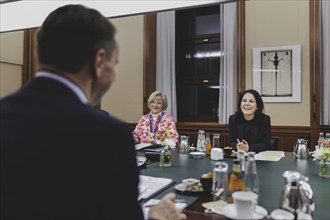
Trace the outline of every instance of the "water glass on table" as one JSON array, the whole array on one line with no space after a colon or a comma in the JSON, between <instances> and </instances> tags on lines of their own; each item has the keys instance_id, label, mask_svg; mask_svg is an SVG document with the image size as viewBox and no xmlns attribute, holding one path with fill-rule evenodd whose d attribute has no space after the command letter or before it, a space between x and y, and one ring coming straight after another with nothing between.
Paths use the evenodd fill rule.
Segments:
<instances>
[{"instance_id":1,"label":"water glass on table","mask_svg":"<svg viewBox=\"0 0 330 220\"><path fill-rule=\"evenodd\" d=\"M228 177L227 173L228 171L228 163L224 161L219 161L221 162L217 162L214 164L213 173L213 183L212 188L213 196L213 200L218 200L220 199L224 201L227 201L227 197Z\"/></svg>"}]
</instances>

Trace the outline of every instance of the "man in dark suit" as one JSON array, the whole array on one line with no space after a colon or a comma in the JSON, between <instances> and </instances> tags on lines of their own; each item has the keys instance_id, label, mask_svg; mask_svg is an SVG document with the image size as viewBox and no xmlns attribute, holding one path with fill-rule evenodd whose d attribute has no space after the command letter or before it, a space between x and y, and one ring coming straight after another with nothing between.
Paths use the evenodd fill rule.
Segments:
<instances>
[{"instance_id":1,"label":"man in dark suit","mask_svg":"<svg viewBox=\"0 0 330 220\"><path fill-rule=\"evenodd\" d=\"M96 10L86 8L80 5L68 5L57 9L50 14L43 23L37 35L39 70L31 81L18 91L0 100L1 162L1 219L144 219L143 212L137 200L139 175L136 160L133 138L128 127L122 122L97 110L93 106L98 103L115 78L119 50L115 37L115 27ZM167 194L160 203L149 210L149 218L186 219L185 215L174 208L174 194Z\"/></svg>"}]
</instances>

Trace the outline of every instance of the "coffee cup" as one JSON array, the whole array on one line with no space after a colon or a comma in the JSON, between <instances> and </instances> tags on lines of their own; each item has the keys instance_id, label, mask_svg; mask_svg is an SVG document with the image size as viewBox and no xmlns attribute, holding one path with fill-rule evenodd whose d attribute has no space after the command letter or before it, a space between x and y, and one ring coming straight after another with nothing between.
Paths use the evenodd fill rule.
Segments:
<instances>
[{"instance_id":1,"label":"coffee cup","mask_svg":"<svg viewBox=\"0 0 330 220\"><path fill-rule=\"evenodd\" d=\"M257 204L258 199L258 195L257 194L250 191L237 191L232 194L238 219L252 219L253 215L254 211L255 213L255 208Z\"/></svg>"}]
</instances>

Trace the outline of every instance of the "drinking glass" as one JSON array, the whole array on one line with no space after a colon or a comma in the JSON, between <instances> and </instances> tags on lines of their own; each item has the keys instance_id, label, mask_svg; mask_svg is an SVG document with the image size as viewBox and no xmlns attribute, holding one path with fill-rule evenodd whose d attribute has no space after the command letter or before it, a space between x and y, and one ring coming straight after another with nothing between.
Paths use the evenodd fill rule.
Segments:
<instances>
[{"instance_id":1,"label":"drinking glass","mask_svg":"<svg viewBox=\"0 0 330 220\"><path fill-rule=\"evenodd\" d=\"M228 200L227 199L227 188L228 174L227 176L228 168L228 163L224 161L219 161L221 162L217 162L214 164L213 173L213 184L212 188L213 194L213 199L216 200L220 199L224 201Z\"/></svg>"},{"instance_id":2,"label":"drinking glass","mask_svg":"<svg viewBox=\"0 0 330 220\"><path fill-rule=\"evenodd\" d=\"M190 137L186 136L182 135L184 136L180 136L179 152L182 154L186 154L189 153L189 147L188 138Z\"/></svg>"},{"instance_id":3,"label":"drinking glass","mask_svg":"<svg viewBox=\"0 0 330 220\"><path fill-rule=\"evenodd\" d=\"M259 194L259 183L258 176L257 167L254 155L255 155L255 152L249 152L248 155L248 159L245 174L245 188L247 191L251 191L257 194Z\"/></svg>"}]
</instances>

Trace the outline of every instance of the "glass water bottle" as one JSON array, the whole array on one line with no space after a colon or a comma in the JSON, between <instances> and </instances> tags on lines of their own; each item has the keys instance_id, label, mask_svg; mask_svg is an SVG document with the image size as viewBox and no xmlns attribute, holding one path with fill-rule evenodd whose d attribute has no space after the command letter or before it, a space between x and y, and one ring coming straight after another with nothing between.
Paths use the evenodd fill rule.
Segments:
<instances>
[{"instance_id":1,"label":"glass water bottle","mask_svg":"<svg viewBox=\"0 0 330 220\"><path fill-rule=\"evenodd\" d=\"M253 193L259 194L259 183L258 178L257 167L256 162L254 157L255 153L256 152L248 152L248 156L245 174L245 180L244 182L245 190L255 192Z\"/></svg>"},{"instance_id":2,"label":"glass water bottle","mask_svg":"<svg viewBox=\"0 0 330 220\"><path fill-rule=\"evenodd\" d=\"M204 130L199 130L198 135L197 143L197 147L196 150L201 152L205 152L206 151L205 146L205 134Z\"/></svg>"},{"instance_id":3,"label":"glass water bottle","mask_svg":"<svg viewBox=\"0 0 330 220\"><path fill-rule=\"evenodd\" d=\"M224 201L227 201L227 196L228 178L228 174L227 176L228 170L228 163L224 161L220 161L222 162L217 162L214 164L213 173L213 185L212 189L213 193L213 200L218 200L220 199Z\"/></svg>"},{"instance_id":4,"label":"glass water bottle","mask_svg":"<svg viewBox=\"0 0 330 220\"><path fill-rule=\"evenodd\" d=\"M238 150L237 153L237 160L241 161L240 162L240 166L243 177L243 179L246 171L246 165L245 152L242 150Z\"/></svg>"},{"instance_id":5,"label":"glass water bottle","mask_svg":"<svg viewBox=\"0 0 330 220\"><path fill-rule=\"evenodd\" d=\"M324 141L324 133L322 132L319 133L318 145L319 149L322 147L323 147Z\"/></svg>"}]
</instances>

